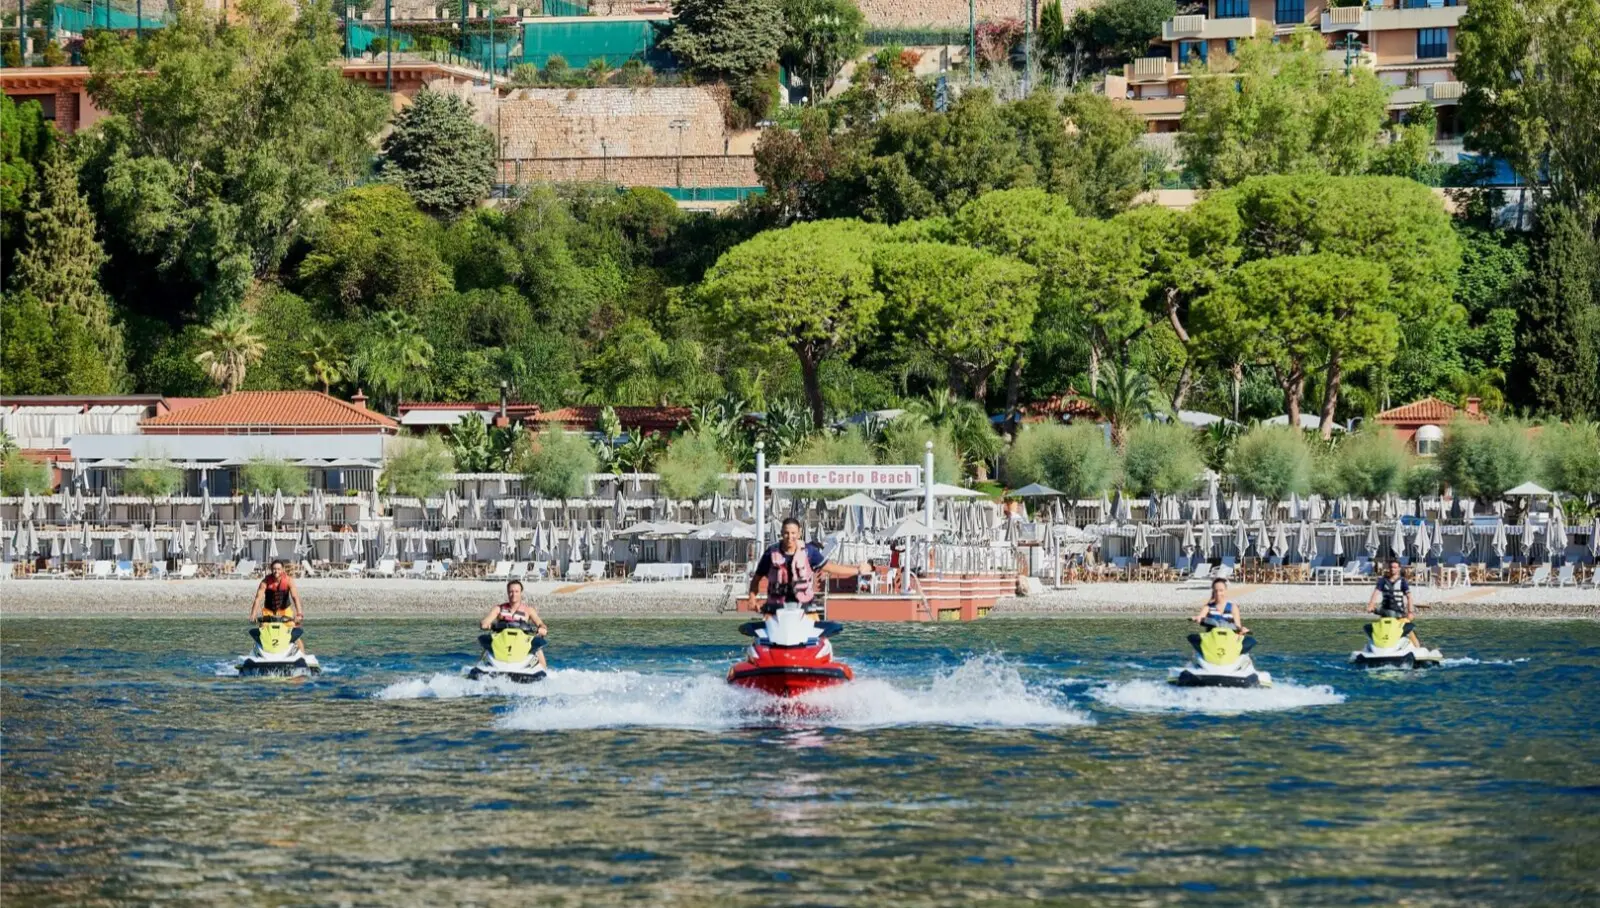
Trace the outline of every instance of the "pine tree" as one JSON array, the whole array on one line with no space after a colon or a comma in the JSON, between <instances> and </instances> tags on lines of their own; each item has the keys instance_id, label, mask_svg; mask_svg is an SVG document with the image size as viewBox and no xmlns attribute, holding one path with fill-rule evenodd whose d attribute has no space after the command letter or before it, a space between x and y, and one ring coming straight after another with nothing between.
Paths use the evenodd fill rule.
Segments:
<instances>
[{"instance_id":1,"label":"pine tree","mask_svg":"<svg viewBox=\"0 0 1600 908\"><path fill-rule=\"evenodd\" d=\"M36 186L24 219L24 235L11 290L17 294L32 295L46 307L63 309L73 313L104 362L115 391L126 373L121 326L113 320L110 301L99 283L99 273L107 258L97 237L95 219L80 188L74 163L58 142L45 153Z\"/></svg>"},{"instance_id":2,"label":"pine tree","mask_svg":"<svg viewBox=\"0 0 1600 908\"><path fill-rule=\"evenodd\" d=\"M419 206L434 213L451 214L468 208L487 196L494 177L496 150L493 134L472 119L472 109L463 99L448 95L426 90L418 92L412 104L396 118L393 132L384 140L382 173L405 188Z\"/></svg>"}]
</instances>

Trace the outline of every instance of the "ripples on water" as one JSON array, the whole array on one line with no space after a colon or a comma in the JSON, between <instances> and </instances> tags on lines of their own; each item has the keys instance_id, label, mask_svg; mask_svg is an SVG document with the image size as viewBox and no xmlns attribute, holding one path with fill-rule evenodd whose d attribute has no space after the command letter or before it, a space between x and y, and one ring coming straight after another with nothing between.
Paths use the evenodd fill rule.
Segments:
<instances>
[{"instance_id":1,"label":"ripples on water","mask_svg":"<svg viewBox=\"0 0 1600 908\"><path fill-rule=\"evenodd\" d=\"M1183 659L1182 623L1124 620L985 621L963 626L851 626L836 645L861 680L788 710L721 681L741 644L728 621L560 621L552 638L550 679L528 687L463 680L476 632L445 621L318 622L309 637L326 670L313 679L237 679L230 666L246 637L232 621L4 622L2 898L7 905L165 901L190 904L966 904L976 899L1124 904L1574 904L1600 901L1600 625L1429 621L1422 630L1452 661L1430 673L1358 673L1343 665L1360 622L1258 620L1257 661L1277 682L1266 691L1185 691L1164 684L1165 668Z\"/></svg>"}]
</instances>

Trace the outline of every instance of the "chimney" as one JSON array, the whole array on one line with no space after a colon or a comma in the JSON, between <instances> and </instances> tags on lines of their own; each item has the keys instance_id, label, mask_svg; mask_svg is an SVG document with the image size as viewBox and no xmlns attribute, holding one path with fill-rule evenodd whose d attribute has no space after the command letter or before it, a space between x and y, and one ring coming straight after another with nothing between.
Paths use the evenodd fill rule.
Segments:
<instances>
[{"instance_id":1,"label":"chimney","mask_svg":"<svg viewBox=\"0 0 1600 908\"><path fill-rule=\"evenodd\" d=\"M500 395L498 416L495 422L496 427L506 427L509 425L508 416L508 382L504 380L500 384Z\"/></svg>"},{"instance_id":2,"label":"chimney","mask_svg":"<svg viewBox=\"0 0 1600 908\"><path fill-rule=\"evenodd\" d=\"M1474 416L1481 415L1481 398L1477 397L1467 397L1465 408L1467 413Z\"/></svg>"},{"instance_id":3,"label":"chimney","mask_svg":"<svg viewBox=\"0 0 1600 908\"><path fill-rule=\"evenodd\" d=\"M367 398L359 387L357 391L351 398L351 403L361 409L366 410Z\"/></svg>"}]
</instances>

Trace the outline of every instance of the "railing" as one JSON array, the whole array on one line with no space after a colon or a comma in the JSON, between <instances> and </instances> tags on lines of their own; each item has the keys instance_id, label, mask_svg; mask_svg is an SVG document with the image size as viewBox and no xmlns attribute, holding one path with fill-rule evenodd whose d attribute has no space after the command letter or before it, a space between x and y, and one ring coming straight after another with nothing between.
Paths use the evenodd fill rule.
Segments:
<instances>
[{"instance_id":1,"label":"railing","mask_svg":"<svg viewBox=\"0 0 1600 908\"><path fill-rule=\"evenodd\" d=\"M1207 19L1204 15L1175 16L1171 21L1171 35L1197 35L1204 30Z\"/></svg>"},{"instance_id":2,"label":"railing","mask_svg":"<svg viewBox=\"0 0 1600 908\"><path fill-rule=\"evenodd\" d=\"M1145 80L1164 80L1170 77L1172 69L1170 60L1166 57L1147 57L1136 59L1132 65L1132 80L1140 81Z\"/></svg>"},{"instance_id":3,"label":"railing","mask_svg":"<svg viewBox=\"0 0 1600 908\"><path fill-rule=\"evenodd\" d=\"M1429 88L1429 98L1434 101L1457 100L1462 98L1464 91L1464 84L1458 80L1433 83Z\"/></svg>"},{"instance_id":4,"label":"railing","mask_svg":"<svg viewBox=\"0 0 1600 908\"><path fill-rule=\"evenodd\" d=\"M1365 10L1360 6L1347 6L1343 7L1333 7L1326 12L1327 21L1331 25L1338 26L1342 25L1353 26L1359 26L1364 18Z\"/></svg>"}]
</instances>

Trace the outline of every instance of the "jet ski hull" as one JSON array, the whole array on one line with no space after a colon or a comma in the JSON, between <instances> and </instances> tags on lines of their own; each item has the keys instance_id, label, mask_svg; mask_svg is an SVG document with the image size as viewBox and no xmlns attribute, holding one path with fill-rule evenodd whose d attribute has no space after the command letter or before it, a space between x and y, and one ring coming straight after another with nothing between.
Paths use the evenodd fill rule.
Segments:
<instances>
[{"instance_id":1,"label":"jet ski hull","mask_svg":"<svg viewBox=\"0 0 1600 908\"><path fill-rule=\"evenodd\" d=\"M320 673L320 665L315 655L302 655L286 658L253 655L245 657L236 670L241 676L264 677L276 676L280 677Z\"/></svg>"},{"instance_id":2,"label":"jet ski hull","mask_svg":"<svg viewBox=\"0 0 1600 908\"><path fill-rule=\"evenodd\" d=\"M776 697L796 697L820 689L844 683L853 679L853 674L848 667L838 664L814 665L762 665L747 661L736 665L729 671L728 680L731 684L763 692Z\"/></svg>"},{"instance_id":3,"label":"jet ski hull","mask_svg":"<svg viewBox=\"0 0 1600 908\"><path fill-rule=\"evenodd\" d=\"M1381 653L1368 650L1354 651L1350 657L1350 663L1363 668L1415 669L1437 667L1442 661L1442 654L1434 650L1409 649L1399 653Z\"/></svg>"},{"instance_id":4,"label":"jet ski hull","mask_svg":"<svg viewBox=\"0 0 1600 908\"><path fill-rule=\"evenodd\" d=\"M1270 686L1270 679L1263 679L1263 673L1255 672L1242 675L1205 673L1182 669L1169 677L1170 683L1182 687L1256 688Z\"/></svg>"},{"instance_id":5,"label":"jet ski hull","mask_svg":"<svg viewBox=\"0 0 1600 908\"><path fill-rule=\"evenodd\" d=\"M532 683L544 680L546 676L546 670L535 666L516 668L503 668L481 665L472 666L467 673L468 680L492 680L502 678L517 683Z\"/></svg>"}]
</instances>

